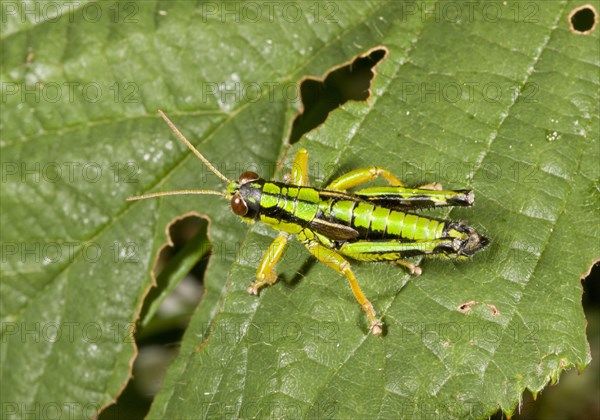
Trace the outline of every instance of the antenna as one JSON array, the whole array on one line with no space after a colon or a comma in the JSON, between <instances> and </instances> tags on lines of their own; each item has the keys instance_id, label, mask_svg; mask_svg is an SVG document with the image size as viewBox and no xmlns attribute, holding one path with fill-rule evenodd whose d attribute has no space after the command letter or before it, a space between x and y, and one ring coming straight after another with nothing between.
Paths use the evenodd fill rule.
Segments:
<instances>
[{"instance_id":1,"label":"antenna","mask_svg":"<svg viewBox=\"0 0 600 420\"><path fill-rule=\"evenodd\" d=\"M194 194L211 195L216 195L228 198L227 194L218 191L210 190L175 190L173 191L160 192L145 194L145 195L129 197L125 200L129 201L133 201L140 200L157 197L173 195L190 195Z\"/></svg>"},{"instance_id":2,"label":"antenna","mask_svg":"<svg viewBox=\"0 0 600 420\"><path fill-rule=\"evenodd\" d=\"M159 109L159 114L179 139L218 177L230 184L234 182L226 177L213 166L184 136L164 113ZM176 195L191 195L195 194L208 195L216 195L221 196L227 199L229 198L228 194L219 191L211 190L173 190L175 191L170 191L151 193L138 196L128 197L126 201L133 201L165 196Z\"/></svg>"},{"instance_id":3,"label":"antenna","mask_svg":"<svg viewBox=\"0 0 600 420\"><path fill-rule=\"evenodd\" d=\"M228 183L232 183L234 181L230 180L221 173L200 153L185 137L162 111L158 110L159 114L175 134L195 155L216 175L220 178Z\"/></svg>"}]
</instances>

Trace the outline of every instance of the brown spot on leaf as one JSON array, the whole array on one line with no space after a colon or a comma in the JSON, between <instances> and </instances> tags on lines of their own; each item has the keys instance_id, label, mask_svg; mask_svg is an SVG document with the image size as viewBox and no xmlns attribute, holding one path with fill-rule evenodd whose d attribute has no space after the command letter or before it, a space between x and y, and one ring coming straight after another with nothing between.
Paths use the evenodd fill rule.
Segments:
<instances>
[{"instance_id":1,"label":"brown spot on leaf","mask_svg":"<svg viewBox=\"0 0 600 420\"><path fill-rule=\"evenodd\" d=\"M462 304L457 308L463 313L468 313L474 305L475 306L478 302L476 301L469 301L467 302Z\"/></svg>"},{"instance_id":2,"label":"brown spot on leaf","mask_svg":"<svg viewBox=\"0 0 600 420\"><path fill-rule=\"evenodd\" d=\"M489 309L492 315L493 316L495 317L499 315L499 312L495 305L491 304L487 304L487 306Z\"/></svg>"}]
</instances>

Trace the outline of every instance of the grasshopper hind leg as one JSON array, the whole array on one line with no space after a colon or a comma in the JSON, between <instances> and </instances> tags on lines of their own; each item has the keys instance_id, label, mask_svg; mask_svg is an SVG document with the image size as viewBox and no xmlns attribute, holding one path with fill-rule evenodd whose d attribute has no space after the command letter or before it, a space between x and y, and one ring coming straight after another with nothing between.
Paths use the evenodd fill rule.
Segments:
<instances>
[{"instance_id":1,"label":"grasshopper hind leg","mask_svg":"<svg viewBox=\"0 0 600 420\"><path fill-rule=\"evenodd\" d=\"M452 252L456 253L458 242L451 238L441 238L428 241L416 241L382 240L362 240L351 242L347 242L341 245L338 250L341 254L360 261L377 262L390 262L396 264L405 268L411 275L418 276L422 273L422 269L416 264L405 259L408 257L424 256L436 254L440 256L439 252Z\"/></svg>"}]
</instances>

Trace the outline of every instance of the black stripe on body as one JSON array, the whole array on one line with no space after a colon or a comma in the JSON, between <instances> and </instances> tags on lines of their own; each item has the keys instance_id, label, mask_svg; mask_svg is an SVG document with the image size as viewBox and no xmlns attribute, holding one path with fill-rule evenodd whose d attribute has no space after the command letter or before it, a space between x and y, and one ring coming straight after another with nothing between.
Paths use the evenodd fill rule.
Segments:
<instances>
[{"instance_id":1,"label":"black stripe on body","mask_svg":"<svg viewBox=\"0 0 600 420\"><path fill-rule=\"evenodd\" d=\"M442 220L390 209L386 206L378 206L359 197L343 193L262 180L258 180L247 188L245 184L240 190L244 197L252 198L255 202L258 197L259 203L256 213L275 219L295 224L303 228L308 228L334 241L381 240L390 239L405 241L413 241L417 222L427 223L443 222ZM405 219L409 223L402 223Z\"/></svg>"}]
</instances>

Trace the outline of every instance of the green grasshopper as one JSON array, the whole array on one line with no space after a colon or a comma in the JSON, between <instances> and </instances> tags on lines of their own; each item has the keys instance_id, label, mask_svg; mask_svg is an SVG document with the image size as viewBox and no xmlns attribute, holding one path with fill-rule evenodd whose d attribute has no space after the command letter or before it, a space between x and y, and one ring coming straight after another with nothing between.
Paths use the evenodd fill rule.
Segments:
<instances>
[{"instance_id":1,"label":"green grasshopper","mask_svg":"<svg viewBox=\"0 0 600 420\"><path fill-rule=\"evenodd\" d=\"M421 268L403 258L419 256L434 256L458 260L467 259L490 242L473 228L461 222L443 220L407 212L414 209L447 206L471 206L475 200L471 190L444 191L438 183L427 184L418 188L406 188L400 180L389 171L380 167L361 168L342 175L322 189L309 187L308 170L308 152L302 149L297 152L288 182L266 181L253 172L243 172L237 181L229 179L222 174L191 144L162 111L158 112L180 140L218 177L228 184L225 192L210 190L182 190L152 193L127 199L136 200L172 195L201 194L218 195L230 200L232 211L246 222L260 221L280 232L262 257L256 272L256 279L246 291L256 296L263 286L275 284L277 277L275 268L291 235L295 235L315 258L346 277L354 296L368 317L371 333L379 336L382 332L382 326L371 303L362 291L345 256L360 261L387 261L403 266L413 275L421 275ZM345 191L379 177L384 178L391 186L366 188L350 193Z\"/></svg>"}]
</instances>

